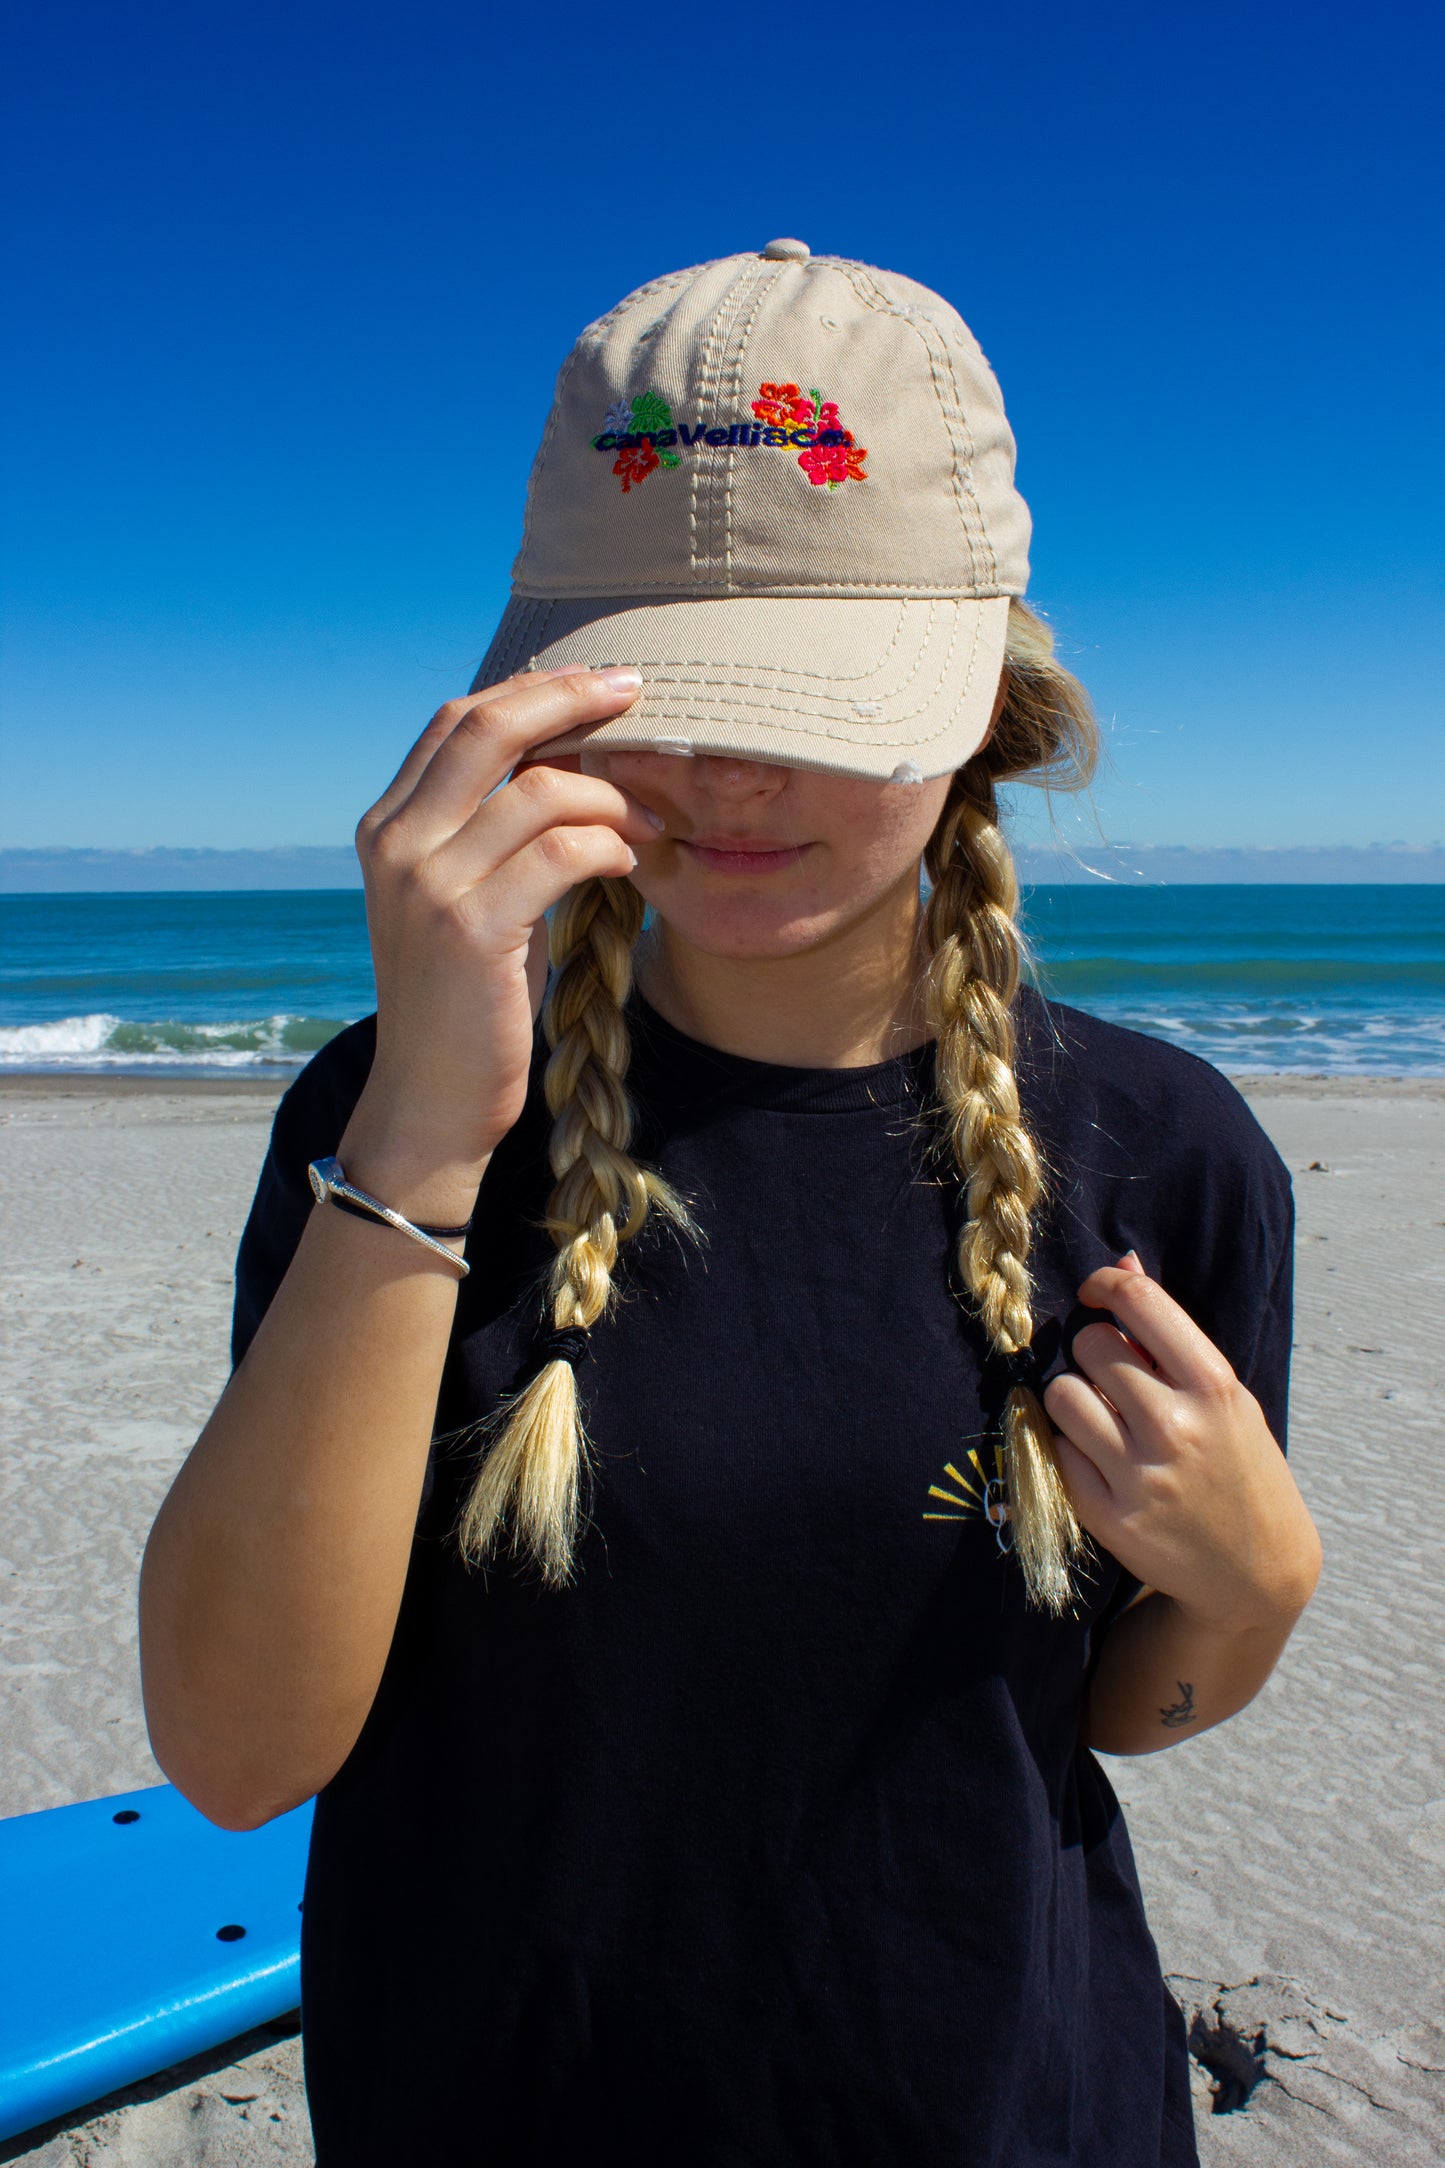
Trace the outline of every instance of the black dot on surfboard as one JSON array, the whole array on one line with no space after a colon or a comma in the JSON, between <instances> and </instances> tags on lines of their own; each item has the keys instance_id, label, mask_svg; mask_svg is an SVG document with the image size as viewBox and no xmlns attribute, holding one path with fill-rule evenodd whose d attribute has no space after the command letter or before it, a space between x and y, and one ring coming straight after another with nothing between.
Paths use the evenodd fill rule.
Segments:
<instances>
[{"instance_id":1,"label":"black dot on surfboard","mask_svg":"<svg viewBox=\"0 0 1445 2168\"><path fill-rule=\"evenodd\" d=\"M216 1931L216 1938L224 1942L235 1942L245 1937L247 1931L244 1926L237 1924L228 1924L223 1926Z\"/></svg>"},{"instance_id":2,"label":"black dot on surfboard","mask_svg":"<svg viewBox=\"0 0 1445 2168\"><path fill-rule=\"evenodd\" d=\"M138 1810L121 1810L114 1814L112 1819L115 1824L124 1825L133 1824L141 1818Z\"/></svg>"}]
</instances>

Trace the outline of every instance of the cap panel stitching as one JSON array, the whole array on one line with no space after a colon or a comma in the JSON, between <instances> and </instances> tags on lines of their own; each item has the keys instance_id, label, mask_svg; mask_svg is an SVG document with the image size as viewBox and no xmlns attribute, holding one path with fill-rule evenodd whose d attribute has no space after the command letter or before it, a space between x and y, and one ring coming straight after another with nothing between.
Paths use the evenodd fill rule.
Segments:
<instances>
[{"instance_id":1,"label":"cap panel stitching","mask_svg":"<svg viewBox=\"0 0 1445 2168\"><path fill-rule=\"evenodd\" d=\"M703 470L701 461L692 462L689 477L689 570L692 578L687 582L669 582L668 585L697 585L699 573L698 531L698 510ZM712 364L712 353L723 311L732 288L728 286L709 322L701 356L699 374L699 413L705 413L705 403Z\"/></svg>"},{"instance_id":2,"label":"cap panel stitching","mask_svg":"<svg viewBox=\"0 0 1445 2168\"><path fill-rule=\"evenodd\" d=\"M953 452L952 481L975 587L979 577L979 543L986 554L988 582L996 587L998 569L973 478L974 441L960 393L950 351L932 319L916 307L893 302L874 281L867 266L846 263L841 267L862 304L904 322L920 339L927 353L935 392ZM942 347L942 357L947 366L947 386L952 399L946 396L934 340ZM963 468L959 463L959 436L963 447Z\"/></svg>"},{"instance_id":3,"label":"cap panel stitching","mask_svg":"<svg viewBox=\"0 0 1445 2168\"><path fill-rule=\"evenodd\" d=\"M751 334L764 300L775 290L787 259L771 264L773 277L759 279L752 306L738 341L734 362L733 379L729 404L735 412L741 405L744 363ZM730 594L734 592L732 572L732 536L733 482L737 452L730 446L725 466L724 495L724 542L723 557L725 590Z\"/></svg>"},{"instance_id":4,"label":"cap panel stitching","mask_svg":"<svg viewBox=\"0 0 1445 2168\"><path fill-rule=\"evenodd\" d=\"M703 360L700 390L700 406L717 412L726 345L752 285L766 272L775 274L780 267L770 264L759 266L758 259L745 259L742 269L722 295L709 326ZM692 536L691 568L696 579L698 564L696 513L702 484L714 480L713 468L694 462L691 474L690 525ZM710 567L716 564L720 553L716 545L717 511L715 488L708 491L706 502L707 530L705 552Z\"/></svg>"}]
</instances>

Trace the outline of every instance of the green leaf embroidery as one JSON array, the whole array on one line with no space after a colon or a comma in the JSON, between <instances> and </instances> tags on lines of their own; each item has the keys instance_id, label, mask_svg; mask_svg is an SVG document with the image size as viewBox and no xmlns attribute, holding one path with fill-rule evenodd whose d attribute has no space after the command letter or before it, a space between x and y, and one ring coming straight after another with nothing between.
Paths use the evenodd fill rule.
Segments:
<instances>
[{"instance_id":1,"label":"green leaf embroidery","mask_svg":"<svg viewBox=\"0 0 1445 2168\"><path fill-rule=\"evenodd\" d=\"M672 426L671 406L653 391L644 392L632 405L632 430L638 433L655 432Z\"/></svg>"}]
</instances>

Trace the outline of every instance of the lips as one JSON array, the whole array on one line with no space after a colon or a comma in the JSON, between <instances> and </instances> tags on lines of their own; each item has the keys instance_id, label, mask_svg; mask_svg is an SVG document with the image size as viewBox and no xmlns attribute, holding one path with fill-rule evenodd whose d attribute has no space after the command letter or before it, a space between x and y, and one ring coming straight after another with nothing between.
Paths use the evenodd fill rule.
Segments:
<instances>
[{"instance_id":1,"label":"lips","mask_svg":"<svg viewBox=\"0 0 1445 2168\"><path fill-rule=\"evenodd\" d=\"M797 863L809 849L809 845L786 844L757 837L700 836L680 840L682 848L698 862L714 870L758 874L779 869Z\"/></svg>"}]
</instances>

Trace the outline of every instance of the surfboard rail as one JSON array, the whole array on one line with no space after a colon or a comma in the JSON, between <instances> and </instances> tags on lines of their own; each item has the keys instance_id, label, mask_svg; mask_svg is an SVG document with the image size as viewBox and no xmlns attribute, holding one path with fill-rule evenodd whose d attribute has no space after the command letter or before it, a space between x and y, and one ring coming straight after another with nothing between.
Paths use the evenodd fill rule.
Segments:
<instances>
[{"instance_id":1,"label":"surfboard rail","mask_svg":"<svg viewBox=\"0 0 1445 2168\"><path fill-rule=\"evenodd\" d=\"M244 1834L216 1829L169 1784L0 1820L0 2140L21 2134L295 2009L300 1999L299 1935L312 1802Z\"/></svg>"}]
</instances>

